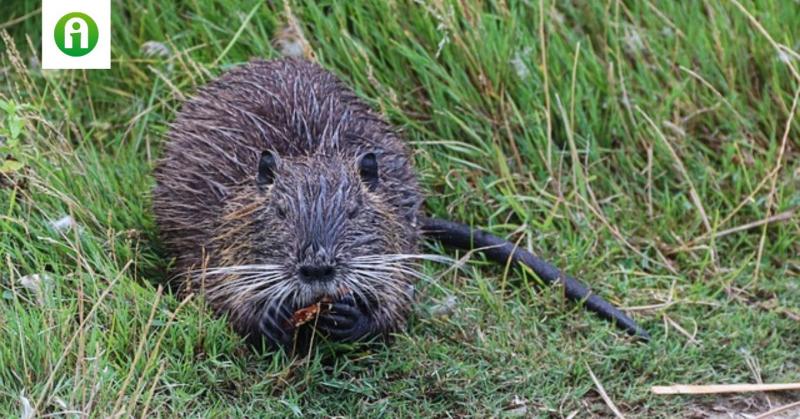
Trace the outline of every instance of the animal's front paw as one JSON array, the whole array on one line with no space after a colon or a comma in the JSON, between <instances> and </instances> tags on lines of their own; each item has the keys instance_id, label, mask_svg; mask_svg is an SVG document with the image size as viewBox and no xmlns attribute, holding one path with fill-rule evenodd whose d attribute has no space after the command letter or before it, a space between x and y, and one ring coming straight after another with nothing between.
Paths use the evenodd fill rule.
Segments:
<instances>
[{"instance_id":1,"label":"animal's front paw","mask_svg":"<svg viewBox=\"0 0 800 419\"><path fill-rule=\"evenodd\" d=\"M250 339L257 345L264 341L271 350L290 349L294 336L295 328L291 322L293 311L291 306L285 303L279 306L277 303L271 303L263 312L258 327L260 336L254 336Z\"/></svg>"},{"instance_id":2,"label":"animal's front paw","mask_svg":"<svg viewBox=\"0 0 800 419\"><path fill-rule=\"evenodd\" d=\"M374 334L374 329L371 318L358 304L352 295L347 295L339 300L331 303L329 309L325 311L320 315L316 328L325 335L334 340L345 342L354 342L369 337Z\"/></svg>"}]
</instances>

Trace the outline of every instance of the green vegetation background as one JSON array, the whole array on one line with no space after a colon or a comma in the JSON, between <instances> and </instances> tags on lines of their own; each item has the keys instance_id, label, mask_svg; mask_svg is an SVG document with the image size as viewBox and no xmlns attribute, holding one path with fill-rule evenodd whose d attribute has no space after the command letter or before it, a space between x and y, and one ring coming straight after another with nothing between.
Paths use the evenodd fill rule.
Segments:
<instances>
[{"instance_id":1,"label":"green vegetation background","mask_svg":"<svg viewBox=\"0 0 800 419\"><path fill-rule=\"evenodd\" d=\"M649 386L680 383L800 382L800 223L796 210L800 202L800 126L794 108L800 86L800 4L793 0L753 1L353 1L287 2L199 0L113 0L112 71L40 71L40 1L4 0L0 10L0 106L0 300L0 417L48 413L137 416L274 416L297 415L392 416L612 415L597 389L601 386L623 414L643 417L697 415L739 410L757 412L800 398L798 393L692 397L651 395ZM220 72L253 58L271 58L302 46L404 131L414 150L430 213L473 223L516 241L586 281L597 293L625 308L654 335L650 345L636 344L606 323L561 299L558 289L532 289L533 280L473 258L464 273L426 266L435 281L420 284L420 305L409 329L390 346L357 348L335 358L326 346L301 361L253 353L195 298L183 304L159 287L167 263L159 246L150 205L151 174L169 124L183 100ZM57 227L51 222L71 216Z\"/></svg>"}]
</instances>

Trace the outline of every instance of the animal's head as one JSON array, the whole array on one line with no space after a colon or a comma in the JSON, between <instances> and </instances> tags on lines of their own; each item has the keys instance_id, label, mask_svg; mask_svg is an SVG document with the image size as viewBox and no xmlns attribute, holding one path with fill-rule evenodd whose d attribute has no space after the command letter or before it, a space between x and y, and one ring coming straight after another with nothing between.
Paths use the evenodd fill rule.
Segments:
<instances>
[{"instance_id":1,"label":"animal's head","mask_svg":"<svg viewBox=\"0 0 800 419\"><path fill-rule=\"evenodd\" d=\"M260 156L255 178L256 192L265 198L258 225L264 228L256 234L262 242L256 246L256 259L281 266L284 280L294 293L293 298L300 305L310 304L325 296L334 296L346 290L363 293L364 298L375 300L387 297L397 279L390 272L381 270L392 265L380 266L381 257L395 255L401 252L405 241L396 209L387 204L383 196L386 192L381 186L380 163L376 155L370 152L355 156L323 155L306 156L296 159L284 159L272 152L266 151Z\"/></svg>"},{"instance_id":2,"label":"animal's head","mask_svg":"<svg viewBox=\"0 0 800 419\"><path fill-rule=\"evenodd\" d=\"M271 151L263 151L253 169L252 184L242 186L238 196L248 199L233 199L220 230L218 252L224 255L221 266L209 268L204 286L207 297L233 314L233 320L242 323L239 328L246 333L254 328L248 322L259 322L270 307L302 308L323 300L335 300L347 296L354 299L364 312L374 315L379 328L389 332L403 325L413 297L413 281L417 275L413 250L416 237L407 237L410 221L402 210L391 204L392 189L383 184L380 154L368 151L354 156L313 154L296 157L282 157Z\"/></svg>"}]
</instances>

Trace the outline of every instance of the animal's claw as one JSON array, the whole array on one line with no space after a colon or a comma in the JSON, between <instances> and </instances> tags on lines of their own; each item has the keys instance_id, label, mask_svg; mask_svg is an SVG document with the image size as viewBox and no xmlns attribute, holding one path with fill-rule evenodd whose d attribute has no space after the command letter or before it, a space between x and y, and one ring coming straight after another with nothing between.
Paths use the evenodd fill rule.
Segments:
<instances>
[{"instance_id":1,"label":"animal's claw","mask_svg":"<svg viewBox=\"0 0 800 419\"><path fill-rule=\"evenodd\" d=\"M373 329L370 316L364 312L351 295L347 295L341 299L330 304L330 308L321 314L315 328L334 340L345 342L355 342L371 335Z\"/></svg>"},{"instance_id":2,"label":"animal's claw","mask_svg":"<svg viewBox=\"0 0 800 419\"><path fill-rule=\"evenodd\" d=\"M261 336L256 337L266 343L270 349L276 350L281 348L285 349L290 347L293 339L295 328L291 323L291 319L293 311L289 304L284 304L280 306L273 304L266 308L263 312L259 326Z\"/></svg>"}]
</instances>

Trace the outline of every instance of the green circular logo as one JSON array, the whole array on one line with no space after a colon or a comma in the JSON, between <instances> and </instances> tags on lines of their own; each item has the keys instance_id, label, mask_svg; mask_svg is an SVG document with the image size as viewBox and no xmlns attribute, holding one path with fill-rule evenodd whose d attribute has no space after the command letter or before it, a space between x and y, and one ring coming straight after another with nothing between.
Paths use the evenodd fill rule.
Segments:
<instances>
[{"instance_id":1,"label":"green circular logo","mask_svg":"<svg viewBox=\"0 0 800 419\"><path fill-rule=\"evenodd\" d=\"M63 16L56 24L54 32L55 43L62 52L73 57L80 57L90 53L94 49L98 42L99 33L97 25L93 19L84 13L77 12L73 12Z\"/></svg>"}]
</instances>

